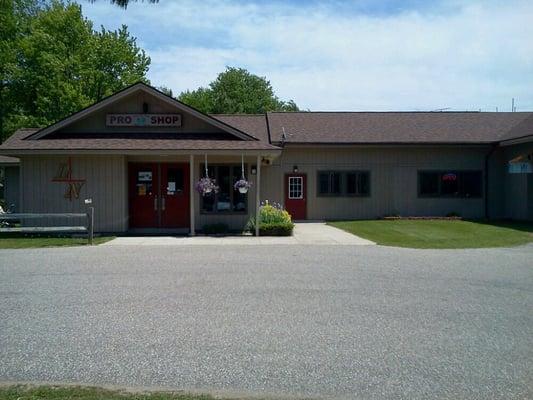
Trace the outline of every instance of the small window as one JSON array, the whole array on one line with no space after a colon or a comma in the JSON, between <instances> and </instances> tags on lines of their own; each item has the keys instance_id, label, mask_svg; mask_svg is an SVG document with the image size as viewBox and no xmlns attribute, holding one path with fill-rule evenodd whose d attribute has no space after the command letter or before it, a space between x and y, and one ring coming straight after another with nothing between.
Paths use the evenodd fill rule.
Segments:
<instances>
[{"instance_id":1,"label":"small window","mask_svg":"<svg viewBox=\"0 0 533 400\"><path fill-rule=\"evenodd\" d=\"M288 184L288 198L291 199L303 199L303 177L299 176L297 177L289 177Z\"/></svg>"},{"instance_id":2,"label":"small window","mask_svg":"<svg viewBox=\"0 0 533 400\"><path fill-rule=\"evenodd\" d=\"M346 194L349 196L368 196L370 193L370 186L369 171L355 171L351 172L346 172Z\"/></svg>"},{"instance_id":3,"label":"small window","mask_svg":"<svg viewBox=\"0 0 533 400\"><path fill-rule=\"evenodd\" d=\"M341 192L341 173L336 171L323 171L318 173L318 194L324 196L340 196Z\"/></svg>"},{"instance_id":4,"label":"small window","mask_svg":"<svg viewBox=\"0 0 533 400\"><path fill-rule=\"evenodd\" d=\"M482 171L420 171L418 175L419 197L457 197L461 198L482 197Z\"/></svg>"}]
</instances>

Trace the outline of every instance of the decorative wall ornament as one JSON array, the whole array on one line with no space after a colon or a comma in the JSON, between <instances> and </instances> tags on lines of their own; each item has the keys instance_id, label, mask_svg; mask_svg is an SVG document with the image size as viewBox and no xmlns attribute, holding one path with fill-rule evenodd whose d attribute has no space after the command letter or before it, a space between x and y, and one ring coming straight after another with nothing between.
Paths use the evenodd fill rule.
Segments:
<instances>
[{"instance_id":1,"label":"decorative wall ornament","mask_svg":"<svg viewBox=\"0 0 533 400\"><path fill-rule=\"evenodd\" d=\"M79 198L80 192L86 181L85 179L78 179L72 178L72 160L69 156L66 163L60 163L55 177L52 180L52 182L58 182L67 184L66 190L64 196L64 198L71 200Z\"/></svg>"}]
</instances>

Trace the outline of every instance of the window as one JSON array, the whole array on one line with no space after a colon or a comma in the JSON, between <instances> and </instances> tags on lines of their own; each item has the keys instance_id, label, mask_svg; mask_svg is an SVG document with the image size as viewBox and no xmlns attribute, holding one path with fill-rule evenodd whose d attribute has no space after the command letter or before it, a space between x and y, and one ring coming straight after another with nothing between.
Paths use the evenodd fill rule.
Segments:
<instances>
[{"instance_id":1,"label":"window","mask_svg":"<svg viewBox=\"0 0 533 400\"><path fill-rule=\"evenodd\" d=\"M369 171L356 171L352 172L346 172L346 194L350 196L369 196L370 192L370 186Z\"/></svg>"},{"instance_id":2,"label":"window","mask_svg":"<svg viewBox=\"0 0 533 400\"><path fill-rule=\"evenodd\" d=\"M141 170L137 172L137 179L136 183L137 193L138 196L143 196L152 195L153 188L152 181L152 170Z\"/></svg>"},{"instance_id":3,"label":"window","mask_svg":"<svg viewBox=\"0 0 533 400\"><path fill-rule=\"evenodd\" d=\"M324 196L339 196L341 193L341 173L334 171L323 171L318 173L318 194Z\"/></svg>"},{"instance_id":4,"label":"window","mask_svg":"<svg viewBox=\"0 0 533 400\"><path fill-rule=\"evenodd\" d=\"M291 199L303 199L303 177L299 176L297 177L289 177L288 186L288 198Z\"/></svg>"},{"instance_id":5,"label":"window","mask_svg":"<svg viewBox=\"0 0 533 400\"><path fill-rule=\"evenodd\" d=\"M205 196L201 196L201 211L204 213L246 213L247 209L247 194L241 193L233 187L234 183L241 178L241 166L231 165L216 165L214 166L208 166L208 173L210 178L214 178L219 188L218 193L212 193ZM204 171L205 166L201 165L201 171Z\"/></svg>"},{"instance_id":6,"label":"window","mask_svg":"<svg viewBox=\"0 0 533 400\"><path fill-rule=\"evenodd\" d=\"M370 196L370 173L367 171L318 171L318 196Z\"/></svg>"},{"instance_id":7,"label":"window","mask_svg":"<svg viewBox=\"0 0 533 400\"><path fill-rule=\"evenodd\" d=\"M169 196L173 196L183 194L184 187L183 170L182 168L168 168L167 173L167 183L166 194Z\"/></svg>"},{"instance_id":8,"label":"window","mask_svg":"<svg viewBox=\"0 0 533 400\"><path fill-rule=\"evenodd\" d=\"M419 197L458 197L463 198L478 197L482 196L482 171L419 171L418 176Z\"/></svg>"}]
</instances>

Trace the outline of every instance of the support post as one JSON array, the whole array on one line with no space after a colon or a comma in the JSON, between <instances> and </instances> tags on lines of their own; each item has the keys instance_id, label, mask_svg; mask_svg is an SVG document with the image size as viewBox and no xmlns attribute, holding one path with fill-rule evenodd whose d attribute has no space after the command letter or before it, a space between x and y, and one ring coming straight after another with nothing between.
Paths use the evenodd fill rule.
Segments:
<instances>
[{"instance_id":1,"label":"support post","mask_svg":"<svg viewBox=\"0 0 533 400\"><path fill-rule=\"evenodd\" d=\"M260 183L261 175L261 156L259 155L257 156L256 165L257 170L256 175L256 209L255 232L255 236L259 236L260 214L260 202L261 204L260 195L260 187L261 181Z\"/></svg>"},{"instance_id":2,"label":"support post","mask_svg":"<svg viewBox=\"0 0 533 400\"><path fill-rule=\"evenodd\" d=\"M190 224L190 236L195 236L195 217L194 184L194 155L190 153L189 160L189 194Z\"/></svg>"},{"instance_id":3,"label":"support post","mask_svg":"<svg viewBox=\"0 0 533 400\"><path fill-rule=\"evenodd\" d=\"M88 227L87 225L88 233L88 243L89 245L93 245L94 230L94 207L90 207L89 206L87 215L88 221Z\"/></svg>"}]
</instances>

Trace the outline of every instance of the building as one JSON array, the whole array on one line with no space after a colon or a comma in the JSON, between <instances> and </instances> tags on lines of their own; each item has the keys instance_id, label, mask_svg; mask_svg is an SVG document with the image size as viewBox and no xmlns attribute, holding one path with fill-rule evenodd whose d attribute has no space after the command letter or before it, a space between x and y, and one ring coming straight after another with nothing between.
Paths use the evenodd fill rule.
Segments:
<instances>
[{"instance_id":1,"label":"building","mask_svg":"<svg viewBox=\"0 0 533 400\"><path fill-rule=\"evenodd\" d=\"M137 83L44 129L21 129L0 146L0 154L20 158L20 182L19 207L22 212L79 212L86 209L84 199L91 198L95 211L95 229L100 232L196 232L207 224L223 222L240 231L263 200L282 203L296 219L372 219L387 215L418 216L439 216L455 213L467 218L494 218L533 219L533 175L531 171L533 148L533 113L427 112L323 112L271 113L256 115L206 115L142 83ZM216 179L220 189L218 194L202 196L194 188L196 182L205 175L206 163L209 176ZM242 176L242 166L246 178L252 182L252 188L244 195L233 189L233 183Z\"/></svg>"}]
</instances>

